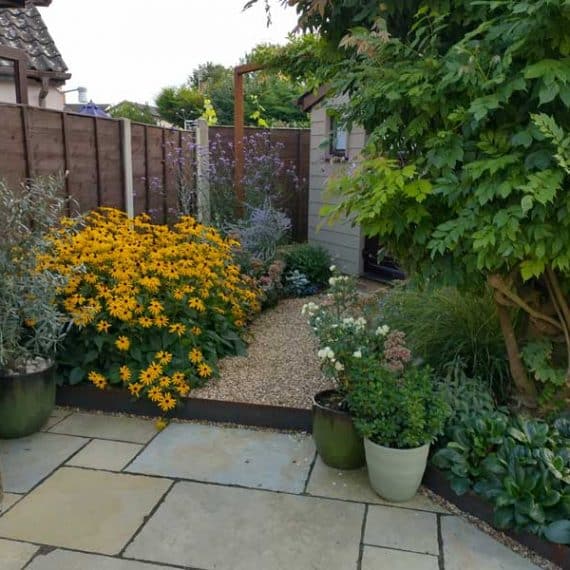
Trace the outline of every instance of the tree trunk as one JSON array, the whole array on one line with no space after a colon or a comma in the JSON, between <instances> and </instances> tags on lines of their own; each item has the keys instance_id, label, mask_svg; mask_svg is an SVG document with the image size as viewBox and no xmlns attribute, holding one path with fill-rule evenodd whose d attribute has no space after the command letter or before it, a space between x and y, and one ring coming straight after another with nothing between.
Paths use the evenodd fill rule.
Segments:
<instances>
[{"instance_id":1,"label":"tree trunk","mask_svg":"<svg viewBox=\"0 0 570 570\"><path fill-rule=\"evenodd\" d=\"M533 408L537 408L537 392L534 382L528 377L526 369L521 358L514 329L508 309L495 299L495 303L497 308L502 333L505 340L511 374L521 400L526 407Z\"/></svg>"}]
</instances>

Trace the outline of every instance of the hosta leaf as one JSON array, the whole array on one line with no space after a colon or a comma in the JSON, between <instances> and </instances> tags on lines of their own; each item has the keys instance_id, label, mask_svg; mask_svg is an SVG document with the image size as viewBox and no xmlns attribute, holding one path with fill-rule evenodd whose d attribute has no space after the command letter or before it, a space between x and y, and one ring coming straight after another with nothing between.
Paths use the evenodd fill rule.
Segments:
<instances>
[{"instance_id":1,"label":"hosta leaf","mask_svg":"<svg viewBox=\"0 0 570 570\"><path fill-rule=\"evenodd\" d=\"M556 521L550 524L545 528L544 533L547 539L552 542L564 544L570 544L570 520L564 520Z\"/></svg>"}]
</instances>

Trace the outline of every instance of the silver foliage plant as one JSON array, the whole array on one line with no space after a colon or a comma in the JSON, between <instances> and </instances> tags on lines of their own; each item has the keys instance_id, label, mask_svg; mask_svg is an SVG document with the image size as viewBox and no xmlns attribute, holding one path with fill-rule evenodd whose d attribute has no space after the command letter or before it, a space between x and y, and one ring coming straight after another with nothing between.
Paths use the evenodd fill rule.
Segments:
<instances>
[{"instance_id":1,"label":"silver foliage plant","mask_svg":"<svg viewBox=\"0 0 570 570\"><path fill-rule=\"evenodd\" d=\"M235 235L239 240L243 249L255 258L265 263L271 262L276 254L277 247L287 235L291 229L291 220L285 213L272 207L271 203L267 202L261 208L248 208L248 214L246 218L235 223L228 223L225 228L227 233Z\"/></svg>"},{"instance_id":2,"label":"silver foliage plant","mask_svg":"<svg viewBox=\"0 0 570 570\"><path fill-rule=\"evenodd\" d=\"M0 374L15 373L26 370L29 364L38 358L49 359L53 357L58 343L62 339L67 320L58 309L55 300L57 288L65 284L62 276L46 271L38 271L37 264L38 255L46 253L49 248L47 237L49 231L57 226L59 219L65 214L68 201L63 192L63 177L40 177L18 186L13 186L0 179Z\"/></svg>"}]
</instances>

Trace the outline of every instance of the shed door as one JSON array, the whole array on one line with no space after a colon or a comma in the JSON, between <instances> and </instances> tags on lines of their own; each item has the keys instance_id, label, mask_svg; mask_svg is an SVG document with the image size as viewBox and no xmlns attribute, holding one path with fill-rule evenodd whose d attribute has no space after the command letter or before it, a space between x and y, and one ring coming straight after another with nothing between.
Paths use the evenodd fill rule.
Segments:
<instances>
[{"instance_id":1,"label":"shed door","mask_svg":"<svg viewBox=\"0 0 570 570\"><path fill-rule=\"evenodd\" d=\"M375 237L365 237L363 254L364 262L364 274L372 278L376 278L384 280L397 280L405 279L406 275L393 258L382 254L382 247L377 236Z\"/></svg>"}]
</instances>

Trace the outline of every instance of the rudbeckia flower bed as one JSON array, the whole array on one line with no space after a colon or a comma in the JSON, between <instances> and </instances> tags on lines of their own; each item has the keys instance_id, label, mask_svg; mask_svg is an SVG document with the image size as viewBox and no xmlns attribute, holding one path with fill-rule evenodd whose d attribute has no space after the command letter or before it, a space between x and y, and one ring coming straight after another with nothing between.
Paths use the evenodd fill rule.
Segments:
<instances>
[{"instance_id":1,"label":"rudbeckia flower bed","mask_svg":"<svg viewBox=\"0 0 570 570\"><path fill-rule=\"evenodd\" d=\"M64 344L59 361L65 377L72 385L87 379L103 390L111 384L125 386L133 396L149 398L164 413L174 409L179 398L187 396L191 388L204 383L217 372L217 360L224 356L244 352L243 333L249 319L260 310L259 291L249 278L241 274L239 266L234 263L232 252L237 242L221 237L215 229L200 224L190 217L184 217L173 228L153 224L145 214L129 220L123 212L113 209L103 209L88 214L83 225L76 227L69 219L52 238L53 254L42 258L41 267L65 275L68 284L59 292L62 306L73 319L73 327Z\"/></svg>"}]
</instances>

